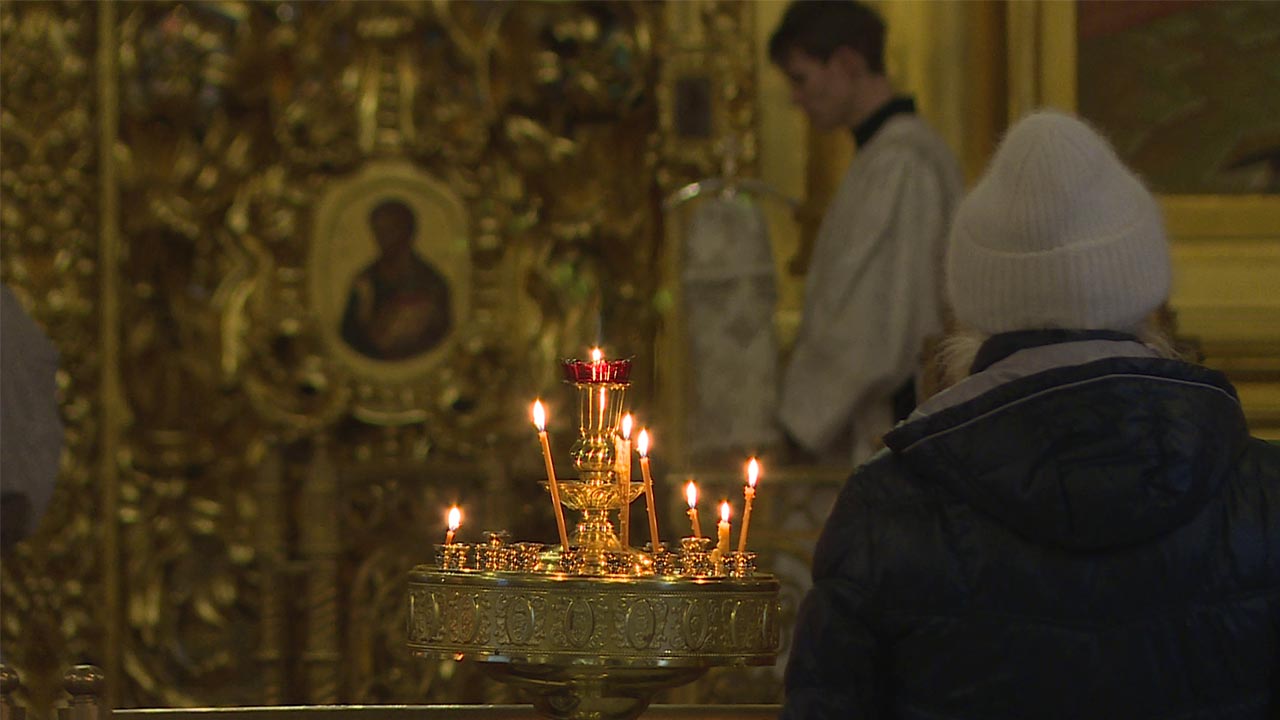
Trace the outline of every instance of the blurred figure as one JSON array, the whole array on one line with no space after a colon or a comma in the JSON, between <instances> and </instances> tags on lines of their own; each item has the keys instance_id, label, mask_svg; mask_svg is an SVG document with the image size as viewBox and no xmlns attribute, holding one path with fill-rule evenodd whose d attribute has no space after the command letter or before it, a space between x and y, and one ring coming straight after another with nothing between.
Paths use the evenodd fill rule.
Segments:
<instances>
[{"instance_id":1,"label":"blurred figure","mask_svg":"<svg viewBox=\"0 0 1280 720\"><path fill-rule=\"evenodd\" d=\"M64 435L56 393L56 375L59 359L58 352L40 328L24 310L19 300L6 285L0 284L0 546L6 551L32 533L46 512L55 487Z\"/></svg>"},{"instance_id":2,"label":"blurred figure","mask_svg":"<svg viewBox=\"0 0 1280 720\"><path fill-rule=\"evenodd\" d=\"M1280 710L1280 448L1249 437L1236 391L1220 373L1176 359L1151 320L1169 296L1172 263L1157 202L1100 136L1077 118L1043 111L1018 122L1001 143L985 175L958 208L948 253L948 296L966 338L951 343L951 364L968 369L963 380L927 401L885 438L887 448L851 476L826 524L814 558L814 587L801 606L787 672L784 718L1081 718L1276 718Z\"/></svg>"},{"instance_id":3,"label":"blurred figure","mask_svg":"<svg viewBox=\"0 0 1280 720\"><path fill-rule=\"evenodd\" d=\"M769 41L770 58L789 78L793 98L817 131L851 130L858 149L825 215L814 244L807 277L801 326L781 383L780 420L792 443L810 460L849 465L863 461L880 446L881 436L915 407L915 385L924 339L942 332L944 318L940 266L951 213L963 187L958 162L942 140L916 113L913 99L896 95L884 68L885 23L871 9L853 0L803 1L791 3Z\"/></svg>"},{"instance_id":4,"label":"blurred figure","mask_svg":"<svg viewBox=\"0 0 1280 720\"><path fill-rule=\"evenodd\" d=\"M352 284L341 327L341 336L351 347L366 356L377 360L392 361L410 358L433 349L447 337L452 323L448 283L436 269L417 254L414 248L416 221L412 210L400 200L388 200L377 205L370 213L370 227L380 251L377 259L361 271Z\"/></svg>"}]
</instances>

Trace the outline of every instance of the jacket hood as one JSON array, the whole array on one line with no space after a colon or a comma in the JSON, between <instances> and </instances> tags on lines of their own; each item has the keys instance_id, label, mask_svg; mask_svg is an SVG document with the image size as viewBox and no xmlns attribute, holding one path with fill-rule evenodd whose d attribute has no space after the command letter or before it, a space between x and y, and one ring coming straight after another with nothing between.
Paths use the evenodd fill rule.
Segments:
<instances>
[{"instance_id":1,"label":"jacket hood","mask_svg":"<svg viewBox=\"0 0 1280 720\"><path fill-rule=\"evenodd\" d=\"M1177 361L1154 358L1113 357L1039 372L1006 382L963 402L901 424L885 437L886 445L914 473L939 484L1026 539L1082 552L1140 543L1163 535L1189 521L1218 490L1247 439L1246 424L1233 388L1221 373Z\"/></svg>"}]
</instances>

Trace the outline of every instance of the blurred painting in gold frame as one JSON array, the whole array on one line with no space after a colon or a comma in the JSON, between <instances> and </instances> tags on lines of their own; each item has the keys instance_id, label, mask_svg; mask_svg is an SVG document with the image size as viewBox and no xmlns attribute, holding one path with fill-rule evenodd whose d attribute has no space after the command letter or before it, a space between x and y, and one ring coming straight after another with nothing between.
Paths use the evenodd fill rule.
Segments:
<instances>
[{"instance_id":1,"label":"blurred painting in gold frame","mask_svg":"<svg viewBox=\"0 0 1280 720\"><path fill-rule=\"evenodd\" d=\"M1139 0L1121 3L1080 0L1076 5L1078 112L1103 129L1127 164L1137 170L1154 190L1167 194L1280 194L1280 93L1275 92L1275 68L1280 67L1280 4L1225 0L1221 2L1166 2Z\"/></svg>"},{"instance_id":2,"label":"blurred painting in gold frame","mask_svg":"<svg viewBox=\"0 0 1280 720\"><path fill-rule=\"evenodd\" d=\"M405 383L432 371L446 358L468 313L470 290L468 224L462 203L443 183L408 162L382 161L368 164L357 173L332 184L315 207L307 269L310 305L328 353L361 379L375 383Z\"/></svg>"}]
</instances>

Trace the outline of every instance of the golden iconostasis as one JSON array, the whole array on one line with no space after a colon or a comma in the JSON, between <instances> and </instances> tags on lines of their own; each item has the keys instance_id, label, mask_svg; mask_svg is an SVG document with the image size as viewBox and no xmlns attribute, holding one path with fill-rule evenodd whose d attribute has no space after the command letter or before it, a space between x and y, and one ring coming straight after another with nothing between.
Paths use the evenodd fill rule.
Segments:
<instances>
[{"instance_id":1,"label":"golden iconostasis","mask_svg":"<svg viewBox=\"0 0 1280 720\"><path fill-rule=\"evenodd\" d=\"M77 661L105 667L111 704L119 706L351 702L492 702L510 699L466 665L410 659L403 641L405 573L444 530L442 508L461 500L487 526L531 538L554 526L536 481L542 465L526 416L529 399L558 389L557 360L598 343L635 361L636 410L665 429L662 463L681 463L682 372L676 307L680 218L661 209L672 189L722 172L731 149L738 171L800 201L798 210L765 204L780 286L776 323L784 344L797 323L807 242L851 151L847 137L811 136L763 50L783 2L442 2L29 2L0 4L0 272L61 351L60 400L68 435L54 504L37 534L4 556L0 641L38 717L57 695L62 671ZM972 180L1009 118L1040 103L1076 106L1075 5L991 2L885 2L890 72L957 151ZM1246 403L1260 427L1280 428L1277 294L1266 291L1280 258L1267 195L1169 197L1179 239L1182 314L1211 357L1252 383ZM409 269L398 284L372 272L386 257ZM1223 240L1220 221L1253 223ZM710 685L693 699L734 700Z\"/></svg>"}]
</instances>

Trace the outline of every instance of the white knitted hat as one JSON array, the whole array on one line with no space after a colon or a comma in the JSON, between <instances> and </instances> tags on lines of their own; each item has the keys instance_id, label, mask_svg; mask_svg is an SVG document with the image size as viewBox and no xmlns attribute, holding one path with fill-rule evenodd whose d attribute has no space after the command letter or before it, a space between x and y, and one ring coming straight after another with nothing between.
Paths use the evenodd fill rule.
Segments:
<instances>
[{"instance_id":1,"label":"white knitted hat","mask_svg":"<svg viewBox=\"0 0 1280 720\"><path fill-rule=\"evenodd\" d=\"M1171 265L1161 212L1153 196L1123 164L1106 141L1080 120L1058 112L1042 111L1023 118L1007 133L985 174L958 207L953 223L948 253L947 290L957 320L985 333L1044 328L1132 330L1169 296Z\"/></svg>"}]
</instances>

